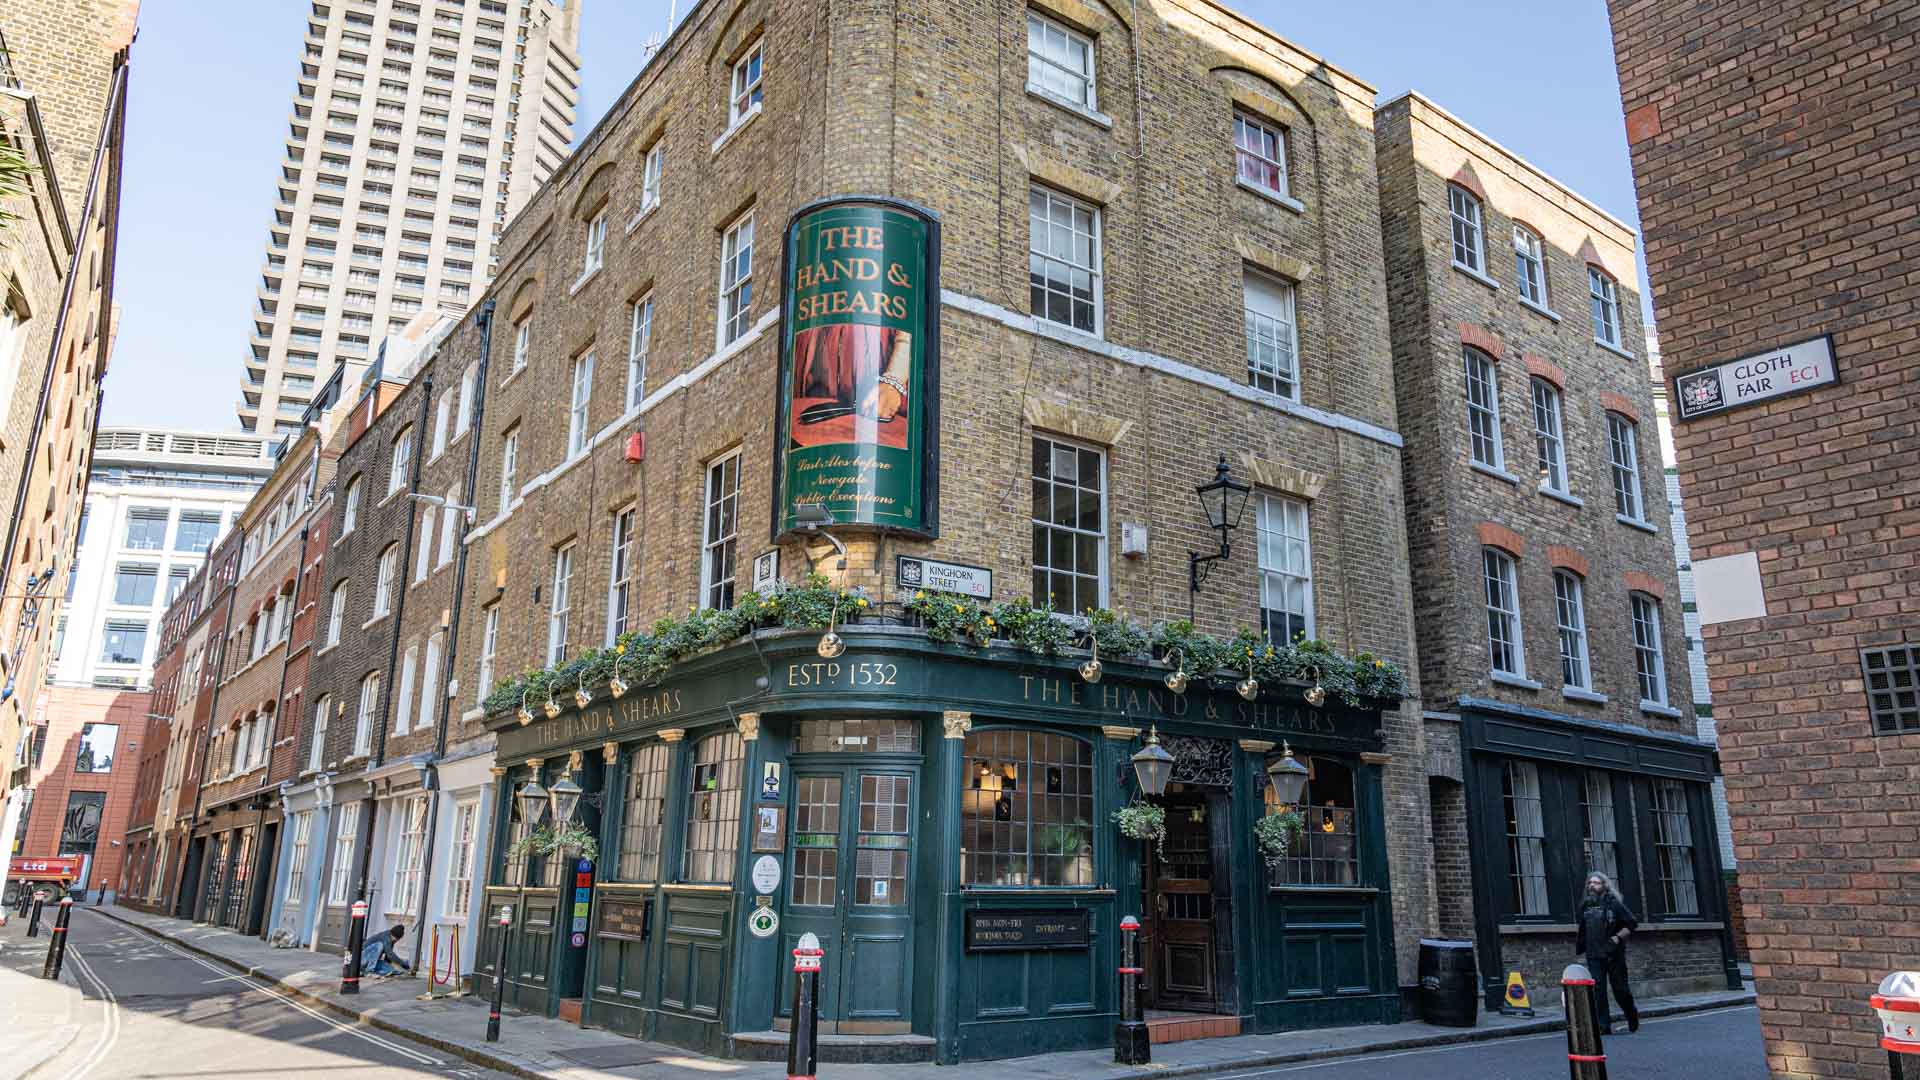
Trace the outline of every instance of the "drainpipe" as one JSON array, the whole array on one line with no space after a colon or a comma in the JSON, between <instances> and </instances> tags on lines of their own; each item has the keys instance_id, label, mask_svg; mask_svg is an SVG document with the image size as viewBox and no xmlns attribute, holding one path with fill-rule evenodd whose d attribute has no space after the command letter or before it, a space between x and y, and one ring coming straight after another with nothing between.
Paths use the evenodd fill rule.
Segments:
<instances>
[{"instance_id":1,"label":"drainpipe","mask_svg":"<svg viewBox=\"0 0 1920 1080\"><path fill-rule=\"evenodd\" d=\"M417 915L417 927L427 927L431 877L441 797L437 764L446 752L452 705L443 680L436 694L436 733L434 749L428 764L427 785L432 795L422 865L430 887L422 888ZM476 369L474 410L469 419L469 452L463 491L466 503L477 508L476 488L493 315L496 301L491 297L482 304L475 318L480 332L480 358ZM465 535L472 523L463 520L457 545L456 564L442 669L449 677L455 669L468 554ZM412 964L417 971L424 942L424 929L415 936ZM457 976L458 956L454 965Z\"/></svg>"}]
</instances>

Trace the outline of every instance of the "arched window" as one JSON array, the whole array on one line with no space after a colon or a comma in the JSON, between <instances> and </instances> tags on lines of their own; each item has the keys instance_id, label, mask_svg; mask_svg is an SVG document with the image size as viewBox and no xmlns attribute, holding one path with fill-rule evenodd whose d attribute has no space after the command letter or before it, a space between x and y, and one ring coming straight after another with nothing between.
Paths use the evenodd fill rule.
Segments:
<instances>
[{"instance_id":1,"label":"arched window","mask_svg":"<svg viewBox=\"0 0 1920 1080\"><path fill-rule=\"evenodd\" d=\"M1523 225L1515 224L1513 228L1513 243L1515 254L1517 287L1522 300L1544 310L1548 305L1548 296L1545 266L1544 243L1539 235Z\"/></svg>"},{"instance_id":2,"label":"arched window","mask_svg":"<svg viewBox=\"0 0 1920 1080\"><path fill-rule=\"evenodd\" d=\"M724 731L702 738L694 747L686 831L685 860L680 879L688 882L730 884L733 880L739 828L741 775L744 757L743 741L738 731Z\"/></svg>"},{"instance_id":3,"label":"arched window","mask_svg":"<svg viewBox=\"0 0 1920 1080\"><path fill-rule=\"evenodd\" d=\"M1093 751L1090 743L1071 736L1040 731L1001 729L971 732L965 741L966 775L961 796L961 880L963 885L1029 887L1084 886L1093 885Z\"/></svg>"},{"instance_id":4,"label":"arched window","mask_svg":"<svg viewBox=\"0 0 1920 1080\"><path fill-rule=\"evenodd\" d=\"M355 529L361 501L362 487L361 478L356 475L347 482L343 502L343 513L341 529L341 536L349 534Z\"/></svg>"},{"instance_id":5,"label":"arched window","mask_svg":"<svg viewBox=\"0 0 1920 1080\"><path fill-rule=\"evenodd\" d=\"M1303 830L1290 846L1287 858L1269 868L1269 881L1272 886L1319 885L1323 886L1358 885L1357 852L1358 843L1356 787L1352 767L1329 757L1309 755L1300 757L1309 770L1309 779L1301 800ZM1271 785L1263 787L1265 804L1269 812L1279 807Z\"/></svg>"},{"instance_id":6,"label":"arched window","mask_svg":"<svg viewBox=\"0 0 1920 1080\"><path fill-rule=\"evenodd\" d=\"M654 741L643 746L630 756L626 795L622 814L620 850L614 881L654 883L657 879L664 818L665 795L670 746L666 742Z\"/></svg>"},{"instance_id":7,"label":"arched window","mask_svg":"<svg viewBox=\"0 0 1920 1080\"><path fill-rule=\"evenodd\" d=\"M1620 344L1620 315L1617 284L1614 278L1596 266L1589 265L1590 299L1594 337L1600 343L1617 348Z\"/></svg>"}]
</instances>

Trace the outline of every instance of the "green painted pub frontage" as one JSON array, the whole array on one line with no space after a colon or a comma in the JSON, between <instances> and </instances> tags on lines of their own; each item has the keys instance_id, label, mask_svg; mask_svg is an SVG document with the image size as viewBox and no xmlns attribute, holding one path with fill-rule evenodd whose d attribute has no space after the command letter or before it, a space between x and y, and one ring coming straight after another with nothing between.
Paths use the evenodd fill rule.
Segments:
<instances>
[{"instance_id":1,"label":"green painted pub frontage","mask_svg":"<svg viewBox=\"0 0 1920 1080\"><path fill-rule=\"evenodd\" d=\"M804 932L823 944L821 1034L866 1035L878 1060L955 1062L1108 1045L1118 1015L1121 917L1140 916L1147 1007L1236 1018L1248 1032L1400 1020L1382 796L1383 740L1380 711L1306 705L1303 686L1266 684L1254 702L1196 677L1181 695L1163 686L1163 668L1110 663L1099 683L1085 683L1070 660L933 643L913 627L847 628L844 655L820 658L817 633L769 631L678 664L664 681L613 698L601 686L586 707L495 716L499 800L477 982L490 993L501 907L510 908L504 995L511 1006L551 1016L579 1009L582 1022L721 1056L781 1057L793 991L791 950ZM542 822L524 820L513 794L534 777L548 788L566 775L584 790L573 819L598 836L598 859L509 857L510 843ZM1138 791L1130 760L1153 731L1174 757L1166 841L1151 855L1111 822ZM1273 799L1265 770L1286 743L1312 772L1302 804L1306 831L1278 865L1261 859L1252 828Z\"/></svg>"}]
</instances>

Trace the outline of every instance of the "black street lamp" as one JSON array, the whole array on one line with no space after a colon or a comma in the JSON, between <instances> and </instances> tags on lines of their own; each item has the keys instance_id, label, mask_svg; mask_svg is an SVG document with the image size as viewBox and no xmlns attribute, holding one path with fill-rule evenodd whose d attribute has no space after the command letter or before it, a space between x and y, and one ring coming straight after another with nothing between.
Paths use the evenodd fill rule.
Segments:
<instances>
[{"instance_id":1,"label":"black street lamp","mask_svg":"<svg viewBox=\"0 0 1920 1080\"><path fill-rule=\"evenodd\" d=\"M571 823L583 790L572 778L570 774L557 781L547 792L553 814L553 819L557 828L564 828Z\"/></svg>"},{"instance_id":2,"label":"black street lamp","mask_svg":"<svg viewBox=\"0 0 1920 1080\"><path fill-rule=\"evenodd\" d=\"M520 787L516 793L515 798L519 805L522 820L532 826L539 821L541 813L549 803L549 793L539 782L536 775Z\"/></svg>"},{"instance_id":3,"label":"black street lamp","mask_svg":"<svg viewBox=\"0 0 1920 1080\"><path fill-rule=\"evenodd\" d=\"M1194 617L1197 594L1215 562L1226 559L1230 554L1230 534L1239 526L1251 493L1251 486L1232 478L1226 455L1221 453L1216 468L1216 476L1212 481L1196 489L1207 517L1209 527L1219 533L1219 551L1213 555L1190 552L1190 582L1189 623Z\"/></svg>"}]
</instances>

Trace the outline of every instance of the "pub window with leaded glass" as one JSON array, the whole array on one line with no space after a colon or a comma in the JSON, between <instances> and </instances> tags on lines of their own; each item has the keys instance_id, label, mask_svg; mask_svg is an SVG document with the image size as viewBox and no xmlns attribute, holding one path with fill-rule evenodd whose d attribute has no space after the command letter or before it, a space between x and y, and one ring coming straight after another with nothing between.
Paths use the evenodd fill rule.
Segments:
<instances>
[{"instance_id":1,"label":"pub window with leaded glass","mask_svg":"<svg viewBox=\"0 0 1920 1080\"><path fill-rule=\"evenodd\" d=\"M838 850L840 839L841 778L837 776L805 776L796 778L792 828L793 866L789 903L796 906L833 908L836 904L838 873Z\"/></svg>"},{"instance_id":2,"label":"pub window with leaded glass","mask_svg":"<svg viewBox=\"0 0 1920 1080\"><path fill-rule=\"evenodd\" d=\"M1509 903L1514 915L1545 915L1549 913L1546 869L1544 811L1538 767L1532 762L1506 761L1503 766L1502 787L1508 855Z\"/></svg>"},{"instance_id":3,"label":"pub window with leaded glass","mask_svg":"<svg viewBox=\"0 0 1920 1080\"><path fill-rule=\"evenodd\" d=\"M689 882L731 884L738 843L741 777L744 757L743 740L736 730L707 736L695 744L686 829L685 864L680 879Z\"/></svg>"},{"instance_id":4,"label":"pub window with leaded glass","mask_svg":"<svg viewBox=\"0 0 1920 1080\"><path fill-rule=\"evenodd\" d=\"M657 880L664 816L666 781L670 747L665 742L653 742L640 748L630 757L625 804L622 813L621 847L617 869L617 880L625 882L653 882Z\"/></svg>"},{"instance_id":5,"label":"pub window with leaded glass","mask_svg":"<svg viewBox=\"0 0 1920 1080\"><path fill-rule=\"evenodd\" d=\"M883 717L879 718L824 719L800 721L795 728L793 753L918 753L920 749L919 725L907 718Z\"/></svg>"},{"instance_id":6,"label":"pub window with leaded glass","mask_svg":"<svg viewBox=\"0 0 1920 1080\"><path fill-rule=\"evenodd\" d=\"M1327 757L1305 756L1300 759L1309 769L1309 778L1301 800L1302 831L1290 846L1287 857L1276 864L1269 864L1268 875L1270 886L1340 886L1358 884L1357 800L1354 773L1350 766ZM1266 812L1281 808L1270 784L1262 784Z\"/></svg>"},{"instance_id":7,"label":"pub window with leaded glass","mask_svg":"<svg viewBox=\"0 0 1920 1080\"><path fill-rule=\"evenodd\" d=\"M859 775L860 797L855 845L854 904L900 908L908 902L908 852L912 809L912 778L908 776L863 773Z\"/></svg>"},{"instance_id":8,"label":"pub window with leaded glass","mask_svg":"<svg viewBox=\"0 0 1920 1080\"><path fill-rule=\"evenodd\" d=\"M1617 822L1615 811L1613 779L1610 774L1599 770L1587 770L1582 774L1583 846L1586 872L1600 871L1617 880L1619 876Z\"/></svg>"},{"instance_id":9,"label":"pub window with leaded glass","mask_svg":"<svg viewBox=\"0 0 1920 1080\"><path fill-rule=\"evenodd\" d=\"M961 795L961 877L963 886L1016 887L1085 886L1093 885L1093 753L1090 743L1070 736L1036 731L1000 729L971 732L965 742L965 773Z\"/></svg>"}]
</instances>

